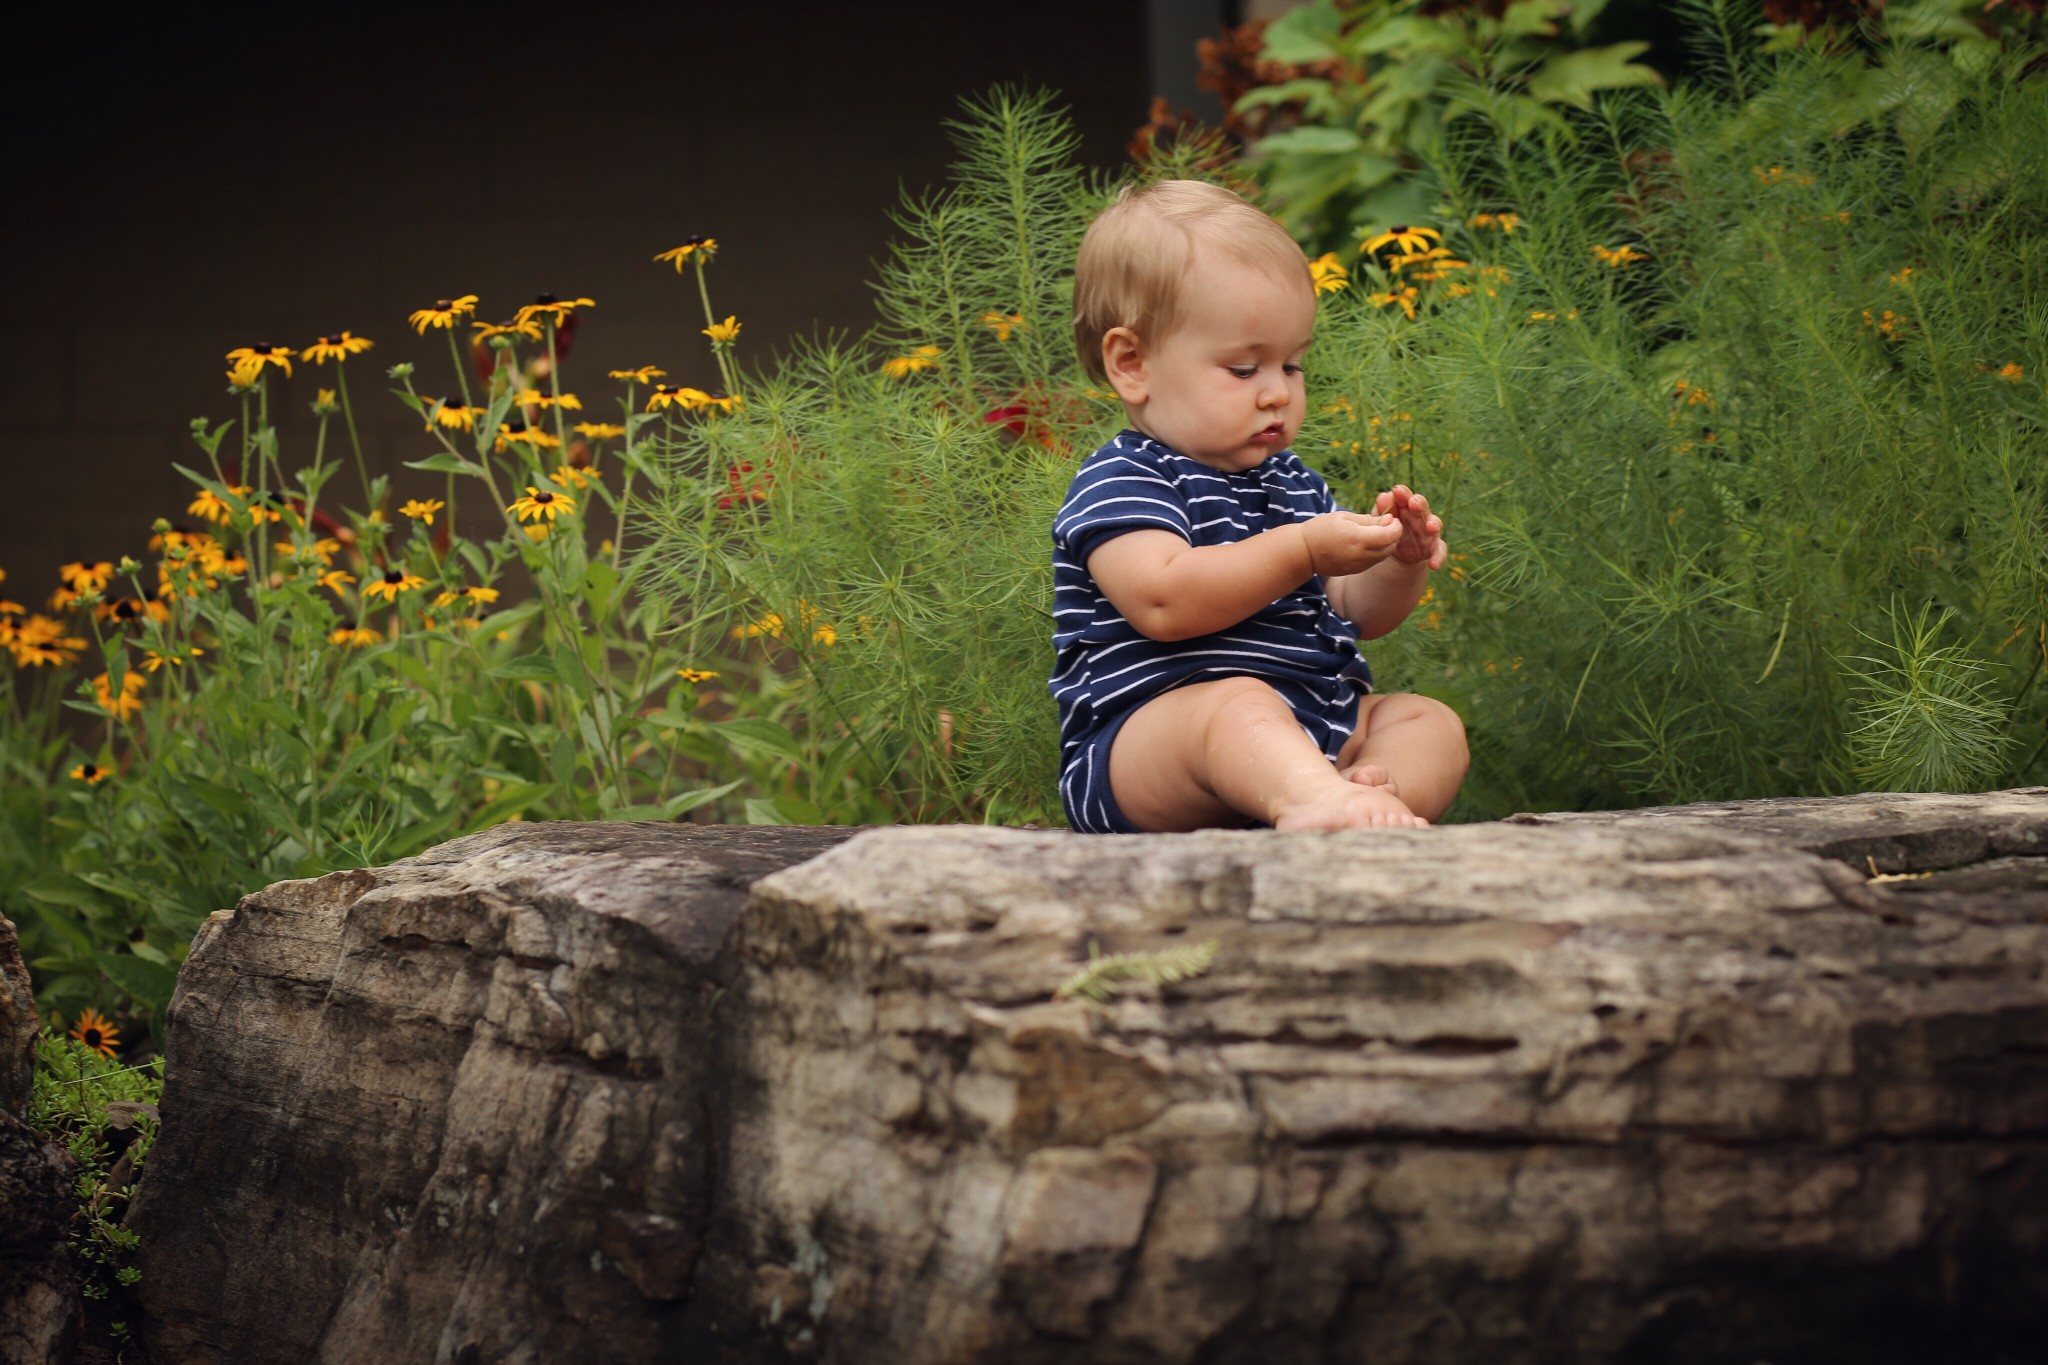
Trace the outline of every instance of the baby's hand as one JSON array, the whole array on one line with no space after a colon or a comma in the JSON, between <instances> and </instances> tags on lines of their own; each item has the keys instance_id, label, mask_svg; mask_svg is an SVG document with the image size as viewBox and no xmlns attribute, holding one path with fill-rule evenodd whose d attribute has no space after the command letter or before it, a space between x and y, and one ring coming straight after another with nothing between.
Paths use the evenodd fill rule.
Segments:
<instances>
[{"instance_id":1,"label":"baby's hand","mask_svg":"<svg viewBox=\"0 0 2048 1365\"><path fill-rule=\"evenodd\" d=\"M1317 516L1303 523L1313 572L1327 579L1360 572L1388 556L1402 538L1402 529L1395 517L1339 511Z\"/></svg>"},{"instance_id":2,"label":"baby's hand","mask_svg":"<svg viewBox=\"0 0 2048 1365\"><path fill-rule=\"evenodd\" d=\"M1440 569L1447 560L1448 549L1441 537L1443 523L1440 518L1430 513L1426 498L1401 485L1396 485L1392 490L1380 493L1375 500L1375 511L1393 518L1401 529L1401 536L1390 554L1397 562L1408 564L1426 563L1430 570Z\"/></svg>"}]
</instances>

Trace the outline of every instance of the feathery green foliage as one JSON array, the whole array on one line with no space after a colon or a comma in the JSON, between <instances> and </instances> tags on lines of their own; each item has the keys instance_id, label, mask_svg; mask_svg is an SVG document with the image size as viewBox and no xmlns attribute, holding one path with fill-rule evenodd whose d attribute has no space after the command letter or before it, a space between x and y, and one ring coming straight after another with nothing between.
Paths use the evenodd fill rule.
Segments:
<instances>
[{"instance_id":1,"label":"feathery green foliage","mask_svg":"<svg viewBox=\"0 0 2048 1365\"><path fill-rule=\"evenodd\" d=\"M1157 985L1172 984L1204 974L1213 966L1221 946L1217 940L1209 940L1150 952L1129 952L1106 955L1091 941L1089 965L1072 975L1055 991L1055 999L1084 998L1099 1004L1109 1002L1115 982L1137 979Z\"/></svg>"}]
</instances>

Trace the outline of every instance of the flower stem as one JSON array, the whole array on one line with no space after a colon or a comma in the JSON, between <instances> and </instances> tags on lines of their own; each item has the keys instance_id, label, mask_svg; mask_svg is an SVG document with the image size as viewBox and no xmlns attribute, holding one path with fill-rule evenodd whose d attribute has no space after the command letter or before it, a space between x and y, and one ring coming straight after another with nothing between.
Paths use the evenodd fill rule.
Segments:
<instances>
[{"instance_id":1,"label":"flower stem","mask_svg":"<svg viewBox=\"0 0 2048 1365\"><path fill-rule=\"evenodd\" d=\"M376 509L371 505L373 498L371 485L353 413L347 385L345 365L338 364L337 373L339 396L363 490L366 517L372 515Z\"/></svg>"}]
</instances>

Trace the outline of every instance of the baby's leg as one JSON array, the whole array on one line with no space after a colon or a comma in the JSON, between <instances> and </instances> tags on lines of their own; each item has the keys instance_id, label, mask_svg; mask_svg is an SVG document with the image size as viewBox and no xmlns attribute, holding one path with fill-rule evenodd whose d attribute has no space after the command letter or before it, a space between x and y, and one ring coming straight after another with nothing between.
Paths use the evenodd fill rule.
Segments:
<instances>
[{"instance_id":1,"label":"baby's leg","mask_svg":"<svg viewBox=\"0 0 2048 1365\"><path fill-rule=\"evenodd\" d=\"M1174 689L1141 706L1123 725L1112 745L1109 766L1111 789L1126 818L1144 830L1162 832L1243 825L1249 817L1279 829L1366 826L1414 827L1426 824L1389 788L1346 781L1300 726L1284 699L1273 688L1253 678L1231 678Z\"/></svg>"},{"instance_id":2,"label":"baby's leg","mask_svg":"<svg viewBox=\"0 0 2048 1365\"><path fill-rule=\"evenodd\" d=\"M1361 698L1356 730L1340 751L1337 768L1354 783L1388 787L1416 813L1431 821L1440 817L1458 793L1470 761L1463 724L1455 711L1439 701L1413 694L1371 694Z\"/></svg>"}]
</instances>

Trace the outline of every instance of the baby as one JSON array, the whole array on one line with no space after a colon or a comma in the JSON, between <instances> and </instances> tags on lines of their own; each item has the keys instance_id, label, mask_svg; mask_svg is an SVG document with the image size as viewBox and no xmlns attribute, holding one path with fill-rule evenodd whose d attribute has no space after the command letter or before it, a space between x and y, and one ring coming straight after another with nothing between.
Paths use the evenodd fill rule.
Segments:
<instances>
[{"instance_id":1,"label":"baby","mask_svg":"<svg viewBox=\"0 0 2048 1365\"><path fill-rule=\"evenodd\" d=\"M1339 510L1325 482L1289 449L1306 411L1302 359L1310 344L1317 304L1306 259L1282 227L1236 195L1205 183L1175 180L1127 190L1092 223L1080 247L1075 285L1076 335L1083 364L1121 397L1130 426L1082 464L1054 523L1056 665L1049 687L1061 710L1062 798L1071 828L1095 832L1181 831L1262 823L1278 829L1426 825L1449 807L1469 761L1462 723L1449 707L1420 695L1377 695L1354 640L1384 636L1408 615L1447 556L1440 519L1406 486L1378 494L1372 514Z\"/></svg>"}]
</instances>

